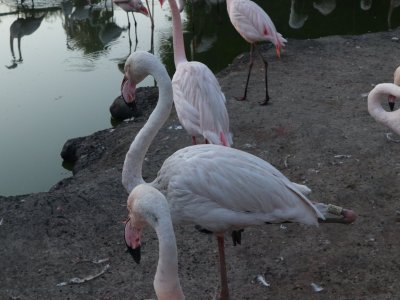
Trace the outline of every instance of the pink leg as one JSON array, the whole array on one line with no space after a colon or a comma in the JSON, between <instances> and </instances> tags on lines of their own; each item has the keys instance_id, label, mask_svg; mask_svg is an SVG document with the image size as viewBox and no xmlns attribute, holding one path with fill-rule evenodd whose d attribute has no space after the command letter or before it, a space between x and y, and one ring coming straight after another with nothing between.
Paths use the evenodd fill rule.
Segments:
<instances>
[{"instance_id":1,"label":"pink leg","mask_svg":"<svg viewBox=\"0 0 400 300\"><path fill-rule=\"evenodd\" d=\"M196 137L194 136L192 136L192 144L195 145L197 144L196 139Z\"/></svg>"},{"instance_id":2,"label":"pink leg","mask_svg":"<svg viewBox=\"0 0 400 300\"><path fill-rule=\"evenodd\" d=\"M229 292L227 278L226 266L225 262L224 241L224 236L217 236L219 255L220 271L220 275L221 287L220 296L219 300L229 300Z\"/></svg>"}]
</instances>

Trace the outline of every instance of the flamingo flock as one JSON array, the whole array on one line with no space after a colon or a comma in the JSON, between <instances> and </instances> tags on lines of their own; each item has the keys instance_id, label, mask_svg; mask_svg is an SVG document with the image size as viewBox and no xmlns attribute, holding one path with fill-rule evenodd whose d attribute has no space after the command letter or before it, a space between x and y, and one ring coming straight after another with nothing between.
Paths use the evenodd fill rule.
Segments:
<instances>
[{"instance_id":1,"label":"flamingo flock","mask_svg":"<svg viewBox=\"0 0 400 300\"><path fill-rule=\"evenodd\" d=\"M132 53L125 62L124 77L121 86L121 95L128 104L134 103L137 85L149 75L154 77L159 89L159 98L156 106L146 123L133 140L125 157L122 173L122 184L129 195L127 201L128 219L125 225L125 242L134 260L139 263L143 229L149 225L155 229L159 242L159 259L154 281L154 288L158 299L186 299L179 281L177 245L172 225L181 224L193 224L214 234L217 240L220 287L218 299L225 300L230 299L224 240L225 234L231 234L234 244L240 244L244 227L289 222L316 226L320 223L353 223L358 216L351 210L324 203L314 203L307 196L311 191L307 186L293 182L268 162L247 152L233 148L225 97L217 80L208 67L199 62L188 62L185 54L180 13L183 8L183 1L178 4L173 0L169 0L172 15L174 60L176 69L172 81L160 60L150 53L139 51ZM250 0L227 0L227 9L232 24L243 38L251 44L250 63L243 100L247 95L247 88L253 61L252 56L255 48L261 55L255 43L262 41L270 41L275 45L278 58L286 40L276 30L270 18L260 7ZM194 145L178 150L165 160L153 181L148 183L143 179L142 172L145 156L156 135L169 117L174 103L179 120L193 140ZM397 112L386 112L381 104L385 98L392 104L400 95L400 69L397 70L393 84L379 84L368 95L368 110L375 119L400 134L400 117ZM264 58L266 97L260 104L265 105L269 100L267 80L267 63ZM199 135L205 139L205 144L198 144L196 139Z\"/></svg>"}]
</instances>

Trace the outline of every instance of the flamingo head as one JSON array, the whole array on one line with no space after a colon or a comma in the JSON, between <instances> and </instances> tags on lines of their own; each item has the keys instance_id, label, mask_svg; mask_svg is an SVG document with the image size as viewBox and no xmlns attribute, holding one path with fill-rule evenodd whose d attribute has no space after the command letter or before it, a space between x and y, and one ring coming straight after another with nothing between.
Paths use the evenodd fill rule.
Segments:
<instances>
[{"instance_id":1,"label":"flamingo head","mask_svg":"<svg viewBox=\"0 0 400 300\"><path fill-rule=\"evenodd\" d=\"M149 13L147 8L146 8L142 3L138 9L138 13L139 12L145 15L145 16L149 16Z\"/></svg>"},{"instance_id":2,"label":"flamingo head","mask_svg":"<svg viewBox=\"0 0 400 300\"><path fill-rule=\"evenodd\" d=\"M389 95L388 98L388 103L390 110L391 111L395 110L394 109L396 97L392 95Z\"/></svg>"}]
</instances>

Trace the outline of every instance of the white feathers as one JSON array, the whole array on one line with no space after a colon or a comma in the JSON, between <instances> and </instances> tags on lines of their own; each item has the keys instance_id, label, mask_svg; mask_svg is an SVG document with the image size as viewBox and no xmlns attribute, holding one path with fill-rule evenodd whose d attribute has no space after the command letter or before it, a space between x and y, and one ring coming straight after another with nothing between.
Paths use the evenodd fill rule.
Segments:
<instances>
[{"instance_id":1,"label":"white feathers","mask_svg":"<svg viewBox=\"0 0 400 300\"><path fill-rule=\"evenodd\" d=\"M229 144L232 144L232 138L229 132L229 119L225 104L225 97L217 80L213 73L203 64L199 62L185 62L179 64L172 80L175 107L177 111L178 117L181 123L190 136L202 136L213 144L222 144L221 137L221 133L226 137Z\"/></svg>"}]
</instances>

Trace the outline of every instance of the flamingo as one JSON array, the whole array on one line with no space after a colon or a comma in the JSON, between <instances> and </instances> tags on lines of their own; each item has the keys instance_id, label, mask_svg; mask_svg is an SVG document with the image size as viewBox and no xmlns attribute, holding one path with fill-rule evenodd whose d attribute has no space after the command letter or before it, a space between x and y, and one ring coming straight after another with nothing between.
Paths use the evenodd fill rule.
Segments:
<instances>
[{"instance_id":1,"label":"flamingo","mask_svg":"<svg viewBox=\"0 0 400 300\"><path fill-rule=\"evenodd\" d=\"M210 69L205 65L199 62L188 62L186 58L184 47L181 21L179 11L183 9L184 4L181 0L179 9L174 0L169 1L172 14L173 28L173 36L174 58L176 70L172 80L175 107L177 112L179 121L191 137L193 144L196 144L196 136L204 136L206 143L219 144L229 147L232 143L232 136L229 130L229 116L225 104L226 100L217 79ZM124 78L121 85L121 95L125 102L131 107L134 105L132 95L134 95L135 85L130 78L129 71L126 70ZM160 0L162 6L164 0Z\"/></svg>"},{"instance_id":2,"label":"flamingo","mask_svg":"<svg viewBox=\"0 0 400 300\"><path fill-rule=\"evenodd\" d=\"M395 99L400 97L400 88L398 85L391 83L382 83L375 86L370 92L368 96L368 110L370 114L377 122L382 124L389 128L393 131L398 135L400 135L400 109L392 112L388 112L384 110L381 103L386 99L390 98Z\"/></svg>"},{"instance_id":3,"label":"flamingo","mask_svg":"<svg viewBox=\"0 0 400 300\"><path fill-rule=\"evenodd\" d=\"M130 193L129 212L130 224L132 224L136 230L141 231L144 226L149 225L155 229L159 242L159 258L156 272L153 284L158 300L181 300L185 299L180 283L178 275L178 258L176 240L171 219L168 203L163 194L156 189L148 185L139 185ZM139 249L140 244L135 244L136 249ZM140 256L136 256L136 260L140 261ZM137 251L135 253L138 255L141 253Z\"/></svg>"},{"instance_id":4,"label":"flamingo","mask_svg":"<svg viewBox=\"0 0 400 300\"><path fill-rule=\"evenodd\" d=\"M232 137L229 131L229 116L225 105L226 100L217 79L210 69L203 63L195 61L188 62L186 56L184 46L181 20L179 11L183 9L183 3L181 0L179 9L175 0L169 0L170 9L172 14L174 59L176 70L172 80L175 107L181 124L192 138L193 144L196 144L196 136L203 136L207 142L229 146L232 144Z\"/></svg>"},{"instance_id":5,"label":"flamingo","mask_svg":"<svg viewBox=\"0 0 400 300\"><path fill-rule=\"evenodd\" d=\"M221 286L220 299L229 299L224 248L224 231L235 231L233 237L240 244L240 233L236 231L248 226L267 223L296 222L313 225L318 225L318 218L323 220L330 211L329 206L322 203L315 205L302 193L310 191L306 186L293 183L269 163L255 156L240 150L213 144L193 145L179 150L166 159L153 182L147 184L142 177L142 166L147 151L152 141L169 116L173 102L172 84L165 67L150 53L138 51L130 55L126 62L125 72L135 86L150 74L154 77L159 86L159 98L156 106L146 123L136 136L129 148L124 161L122 173L122 183L129 195L127 205L130 216L134 207L135 193L139 186L150 186L160 191L168 202L174 224L195 224L215 234L218 242ZM140 245L140 228L135 228L135 221L129 220L125 228L126 243L130 251ZM337 212L344 217L338 220L347 223L353 222L357 216L351 210L341 209ZM135 90L132 88L131 102L135 99Z\"/></svg>"},{"instance_id":6,"label":"flamingo","mask_svg":"<svg viewBox=\"0 0 400 300\"><path fill-rule=\"evenodd\" d=\"M237 100L246 100L247 95L247 91L251 70L253 66L253 53L255 48L263 60L265 72L265 82L266 96L264 101L260 102L260 105L266 105L270 98L268 92L267 70L268 66L267 60L262 55L257 46L257 42L265 41L269 41L275 44L277 56L280 57L281 48L285 45L286 39L283 38L281 34L277 32L273 22L263 9L255 3L249 0L227 0L227 9L230 20L232 24L238 32L250 45L250 58L249 69L245 87L244 96Z\"/></svg>"}]
</instances>

